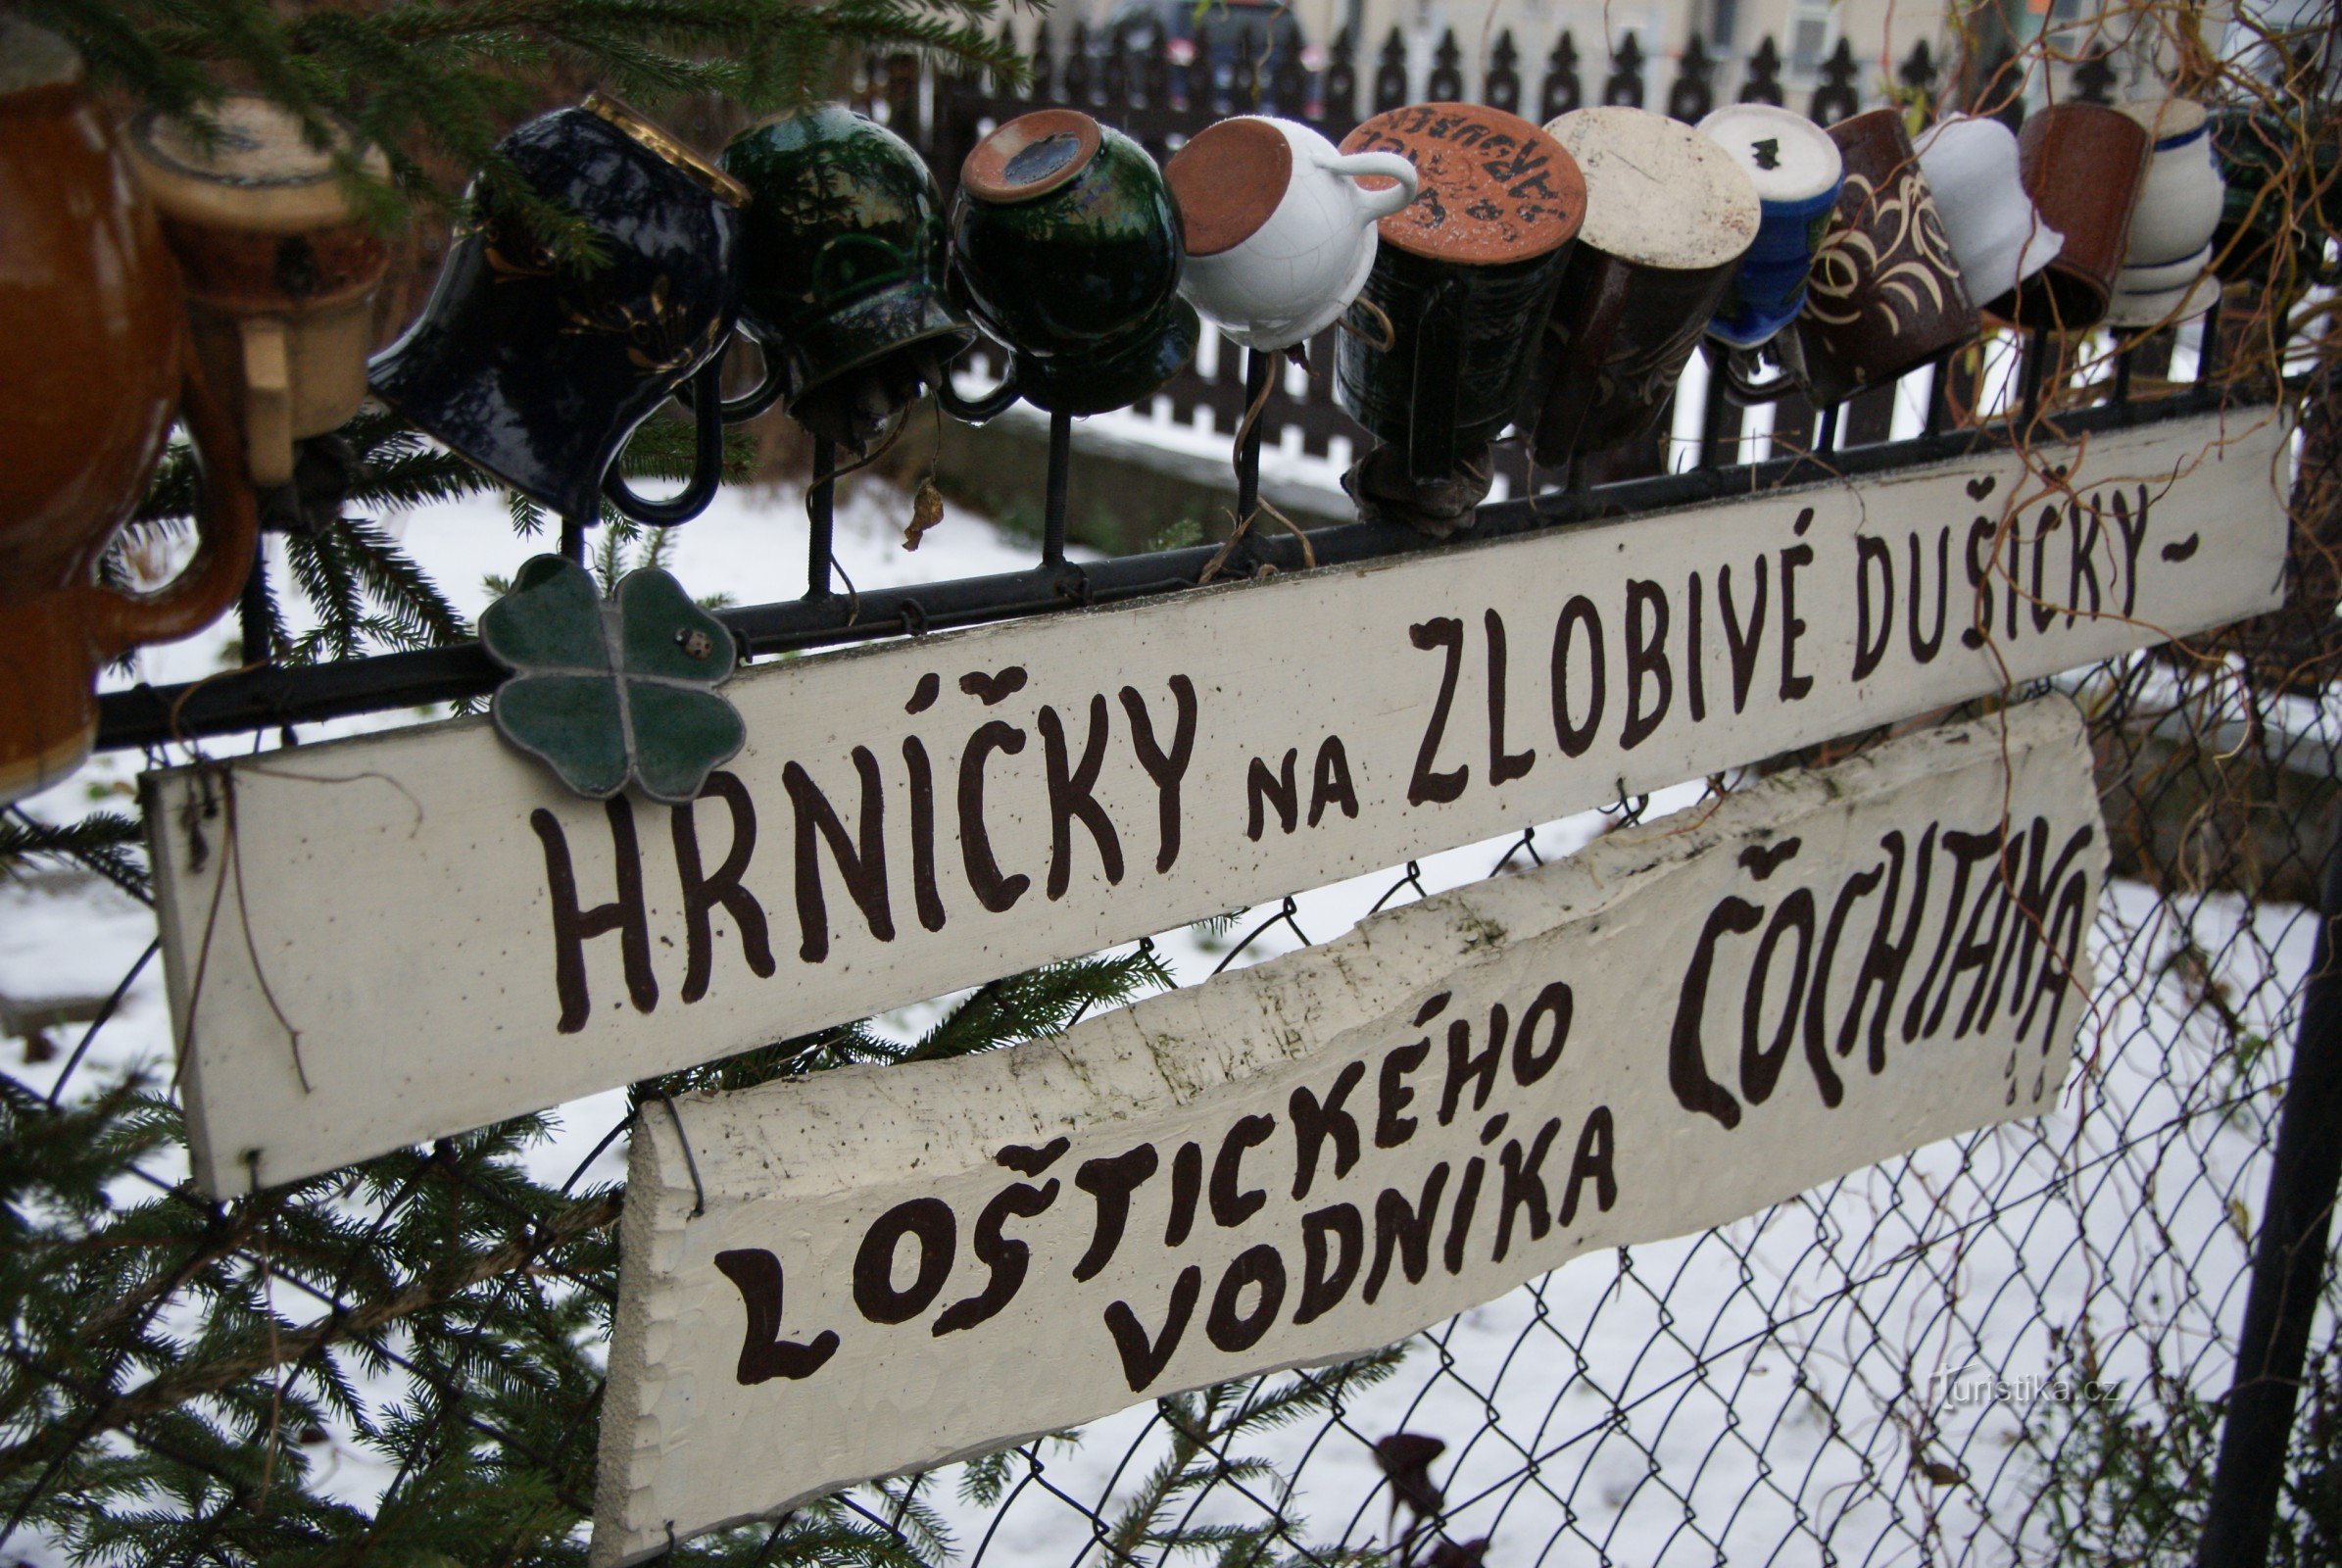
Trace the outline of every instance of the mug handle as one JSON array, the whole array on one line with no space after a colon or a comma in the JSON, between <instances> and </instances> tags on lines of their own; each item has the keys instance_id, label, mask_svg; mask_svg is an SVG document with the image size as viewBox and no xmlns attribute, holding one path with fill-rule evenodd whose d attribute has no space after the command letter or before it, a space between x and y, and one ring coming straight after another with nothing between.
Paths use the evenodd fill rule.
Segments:
<instances>
[{"instance_id":1,"label":"mug handle","mask_svg":"<svg viewBox=\"0 0 2342 1568\"><path fill-rule=\"evenodd\" d=\"M184 350L180 412L197 465L199 497L194 522L199 546L186 567L171 582L153 594L131 594L93 584L85 589L93 645L109 660L142 644L171 641L194 634L215 620L240 595L255 561L260 525L242 434L226 409L215 397L190 344Z\"/></svg>"},{"instance_id":2,"label":"mug handle","mask_svg":"<svg viewBox=\"0 0 2342 1568\"><path fill-rule=\"evenodd\" d=\"M720 481L723 459L724 403L721 394L721 368L725 353L720 347L689 379L696 434L693 468L683 491L664 501L649 501L632 492L614 460L603 478L603 495L632 520L656 526L670 526L693 520L710 505Z\"/></svg>"},{"instance_id":3,"label":"mug handle","mask_svg":"<svg viewBox=\"0 0 2342 1568\"><path fill-rule=\"evenodd\" d=\"M1759 380L1757 369L1759 362L1756 350L1728 349L1723 372L1732 400L1744 406L1773 402L1803 391L1805 374L1800 342L1796 337L1796 324L1794 320L1768 345L1774 348L1781 370L1770 380Z\"/></svg>"},{"instance_id":4,"label":"mug handle","mask_svg":"<svg viewBox=\"0 0 2342 1568\"><path fill-rule=\"evenodd\" d=\"M749 392L736 399L725 400L719 406L720 420L726 424L743 422L759 416L779 401L786 391L786 383L776 356L768 351L761 340L742 327L735 327L734 336L757 344L762 364L762 374L758 384ZM687 408L697 412L698 387L696 376L677 389L676 398Z\"/></svg>"},{"instance_id":5,"label":"mug handle","mask_svg":"<svg viewBox=\"0 0 2342 1568\"><path fill-rule=\"evenodd\" d=\"M1419 172L1412 162L1399 154L1369 152L1318 159L1319 167L1329 172L1353 178L1366 175L1383 175L1397 181L1394 186L1382 190L1359 189L1357 193L1370 221L1379 220L1403 209L1412 202L1419 188Z\"/></svg>"},{"instance_id":6,"label":"mug handle","mask_svg":"<svg viewBox=\"0 0 2342 1568\"><path fill-rule=\"evenodd\" d=\"M243 363L245 429L252 481L259 486L276 486L290 482L293 476L292 390L288 333L283 319L271 317L246 317L238 326Z\"/></svg>"},{"instance_id":7,"label":"mug handle","mask_svg":"<svg viewBox=\"0 0 2342 1568\"><path fill-rule=\"evenodd\" d=\"M1000 386L976 399L966 399L955 391L948 366L934 391L938 404L945 413L965 423L980 425L999 416L1018 401L1022 394L1018 383L1021 362L1012 355L1008 373Z\"/></svg>"}]
</instances>

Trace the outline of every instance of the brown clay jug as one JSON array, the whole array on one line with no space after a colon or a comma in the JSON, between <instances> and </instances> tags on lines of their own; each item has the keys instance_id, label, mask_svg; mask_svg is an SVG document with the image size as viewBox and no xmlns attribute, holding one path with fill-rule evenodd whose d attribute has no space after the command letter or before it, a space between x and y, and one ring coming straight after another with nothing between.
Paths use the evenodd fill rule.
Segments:
<instances>
[{"instance_id":1,"label":"brown clay jug","mask_svg":"<svg viewBox=\"0 0 2342 1568\"><path fill-rule=\"evenodd\" d=\"M58 36L0 13L0 804L25 796L67 775L86 757L96 729L95 677L106 662L137 645L186 637L210 622L237 597L253 560L258 523L239 432L208 390L188 343L181 283L157 222L85 88L79 55ZM148 595L99 585L98 560L147 489L175 416L184 417L202 472L197 550L177 578Z\"/></svg>"}]
</instances>

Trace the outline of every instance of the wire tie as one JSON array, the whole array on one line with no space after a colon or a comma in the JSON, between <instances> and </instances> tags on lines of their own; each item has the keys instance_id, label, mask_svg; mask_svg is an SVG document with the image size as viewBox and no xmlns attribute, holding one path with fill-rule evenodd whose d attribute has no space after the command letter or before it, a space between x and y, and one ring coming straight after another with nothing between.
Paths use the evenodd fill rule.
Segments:
<instances>
[{"instance_id":1,"label":"wire tie","mask_svg":"<svg viewBox=\"0 0 2342 1568\"><path fill-rule=\"evenodd\" d=\"M705 1190L694 1152L676 1107L667 1093L661 1090L656 1092L656 1097L664 1106L676 1130L678 1138L695 1190L695 1205L691 1218L702 1217L706 1211Z\"/></svg>"}]
</instances>

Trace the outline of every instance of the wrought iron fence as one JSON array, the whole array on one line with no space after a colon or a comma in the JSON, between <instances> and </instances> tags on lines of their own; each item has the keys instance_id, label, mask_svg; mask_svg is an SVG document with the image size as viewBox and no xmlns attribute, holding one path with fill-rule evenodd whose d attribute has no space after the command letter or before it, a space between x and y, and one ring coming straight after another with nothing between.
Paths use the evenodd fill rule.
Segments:
<instances>
[{"instance_id":1,"label":"wrought iron fence","mask_svg":"<svg viewBox=\"0 0 2342 1568\"><path fill-rule=\"evenodd\" d=\"M2250 1375L2284 1334L2309 1331L2299 1262L2328 1299L2315 1148L2342 1140L2331 1097L2337 1006L2305 986L2325 952L2315 903L2333 912L2334 789L2342 728L2312 658L2331 628L2332 599L2303 614L2074 672L2061 683L2087 707L2118 866L2091 950L2098 979L2067 1100L2056 1114L1923 1149L1713 1232L1586 1259L1364 1363L1268 1377L1163 1402L931 1475L857 1488L755 1532L676 1547L675 1560L896 1560L1112 1567L1183 1559L1514 1568L1586 1563L2168 1561L2170 1541L2267 1526L2278 1474L2329 1476L2331 1431L2290 1422L2294 1377ZM394 1333L402 1291L488 1292L512 1279L600 1298L623 1193L592 1183L632 1118L614 1110L605 1136L559 1190L517 1200L496 1177L497 1149L461 1139L375 1162L364 1183L209 1205L158 1151L135 1181L184 1253L163 1252L119 1309L165 1324L218 1275L284 1318L269 1363L228 1371L207 1396L266 1403L306 1375L358 1373L434 1431L527 1456L573 1512L587 1511L596 1385L548 1388L527 1407L460 1367L413 1356ZM1764 462L1723 464L1738 447L1711 426L1687 471L1628 473L1568 495L1528 495L1482 512L1479 536L1540 529L1822 476L1891 468L1985 445L2159 419L2267 393L2216 373L2235 319L2130 343L1994 340L1974 353L1904 440L1865 439L1863 418L1775 421ZM173 1447L169 1368L89 1374L37 1324L5 1335L0 1432L45 1461L10 1485L16 1518L73 1506L59 1491L110 1443L171 1457L188 1482L157 1501L147 1560L232 1560L265 1472ZM826 536L814 530L805 599L725 612L753 653L794 650L1187 591L1215 553L1201 548L1077 564L1057 551L1007 576L856 594L830 589ZM168 760L192 744L485 692L494 671L467 646L109 695L102 741ZM1501 875L1701 791L1699 786L1405 865L1383 885L1304 892L1248 913L1238 926L1148 943L1200 974L1332 934L1358 912L1480 875ZM422 1277L350 1278L270 1240L301 1212L367 1237L428 1219L490 1237ZM82 1068L155 986L148 944L62 1058L30 1071L46 1102L16 1107L20 1132L76 1104ZM1312 532L1321 564L1435 548L1411 533L1354 524ZM1294 540L1256 538L1223 565L1231 575L1302 564ZM2273 1516L2306 1562L2322 1525L2300 1492ZM2342 1374L2322 1350L2307 1374L2313 1404L2342 1403ZM420 1484L403 1469L354 1505L382 1512ZM972 98L934 82L939 121L963 135ZM2215 1466L2223 1398L2238 1458Z\"/></svg>"},{"instance_id":2,"label":"wrought iron fence","mask_svg":"<svg viewBox=\"0 0 2342 1568\"><path fill-rule=\"evenodd\" d=\"M1269 113L1311 124L1337 142L1370 115L1421 100L1476 101L1543 122L1590 104L1643 106L1694 122L1723 102L1757 102L1795 109L1826 125L1895 97L1931 117L1947 85L1936 52L1924 37L1888 73L1857 57L1841 35L1804 90L1783 82L1784 60L1769 34L1740 60L1718 60L1695 31L1673 59L1648 53L1632 28L1622 33L1606 64L1583 55L1572 30L1564 27L1534 66L1505 27L1470 71L1453 28L1443 29L1423 71L1415 70L1406 36L1394 25L1366 62L1345 29L1331 42L1319 71L1308 67L1316 52L1294 25L1272 32L1267 58L1254 59L1253 33L1200 11L1195 39L1179 47L1161 33L1135 39L1122 27L1096 34L1078 20L1063 39L1036 32L1030 80L1013 92L986 77L929 69L907 56L864 60L855 80L859 103L917 146L948 192L968 151L990 126L1036 108L1069 106L1098 114L1139 140L1161 162L1211 122L1229 114ZM1697 425L1664 416L1651 438L1593 458L1590 477L1613 482L1697 464L1720 465L1754 421L1702 375L1691 386ZM1270 449L1288 440L1309 457L1323 459L1349 442L1356 428L1334 401L1331 373L1336 328L1306 346L1307 372L1278 376L1260 418ZM1235 430L1249 403L1239 354L1205 352L1152 399L1147 413L1160 422ZM1881 387L1850 400L1824 440L1819 412L1793 393L1771 406L1767 429L1776 448L1871 444L1888 439L1894 426L1894 389ZM2059 70L2058 90L2082 101L2111 102L2118 83L2117 51L2099 39ZM1512 496L1534 488L1527 455L1517 443L1497 448L1496 468ZM1934 392L1938 403L1974 398L1974 386L1946 378ZM997 374L1006 358L987 342L970 364ZM1215 27L1238 34L1215 44ZM1670 440L1677 427L1698 442Z\"/></svg>"}]
</instances>

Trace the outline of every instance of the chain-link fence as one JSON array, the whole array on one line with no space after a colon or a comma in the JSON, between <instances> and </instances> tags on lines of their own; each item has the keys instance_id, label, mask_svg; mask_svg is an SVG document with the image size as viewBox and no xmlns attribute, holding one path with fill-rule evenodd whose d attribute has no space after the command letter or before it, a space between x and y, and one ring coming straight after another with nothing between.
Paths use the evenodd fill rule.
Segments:
<instances>
[{"instance_id":1,"label":"chain-link fence","mask_svg":"<svg viewBox=\"0 0 2342 1568\"><path fill-rule=\"evenodd\" d=\"M926 1562L1116 1564L1197 1554L1244 1561L1482 1563L1841 1561L2147 1561L2180 1557L2205 1494L2315 921L2296 897L2324 852L2338 736L2321 703L2270 696L2233 673L2144 655L2070 682L2089 710L2118 862L2090 952L2099 981L2058 1110L1914 1152L1717 1231L1583 1260L1361 1364L1265 1378L1170 1400L933 1475L861 1488L727 1548L752 1560L836 1555L843 1543ZM518 1292L561 1332L598 1333L612 1298L617 1190L597 1187L627 1128L621 1114L564 1183L513 1180L508 1139L462 1139L370 1165L363 1175L213 1207L177 1181L168 1136L116 1198L157 1256L125 1268L101 1325L114 1340L176 1345L179 1364L116 1365L111 1386L34 1323L17 1322L8 1347L13 1511L57 1516L62 1482L102 1463L108 1436L185 1477L131 1555L192 1562L233 1556L217 1537L267 1505L261 1444L224 1465L172 1442L186 1401L214 1401L267 1429L261 1406L314 1403L308 1446L360 1456L397 1414L571 1483L570 1508L585 1512L596 1384L516 1386L500 1340L400 1330L409 1313L463 1316L469 1298ZM1168 972L1194 979L1334 934L1361 913L1483 875L1504 875L1666 807L1696 808L1697 786L1410 864L1395 876L1289 898L1242 919L1141 944ZM42 1117L72 1108L151 947L59 1062L41 1107L16 1106L17 1159L43 1157ZM277 1314L279 1340L260 1365L211 1364L203 1346L227 1301ZM464 1239L411 1278L388 1265L404 1233L438 1229ZM390 1509L411 1477L357 1465L351 1506ZM370 1279L316 1267L335 1239ZM2319 805L2276 812L2289 788Z\"/></svg>"}]
</instances>

